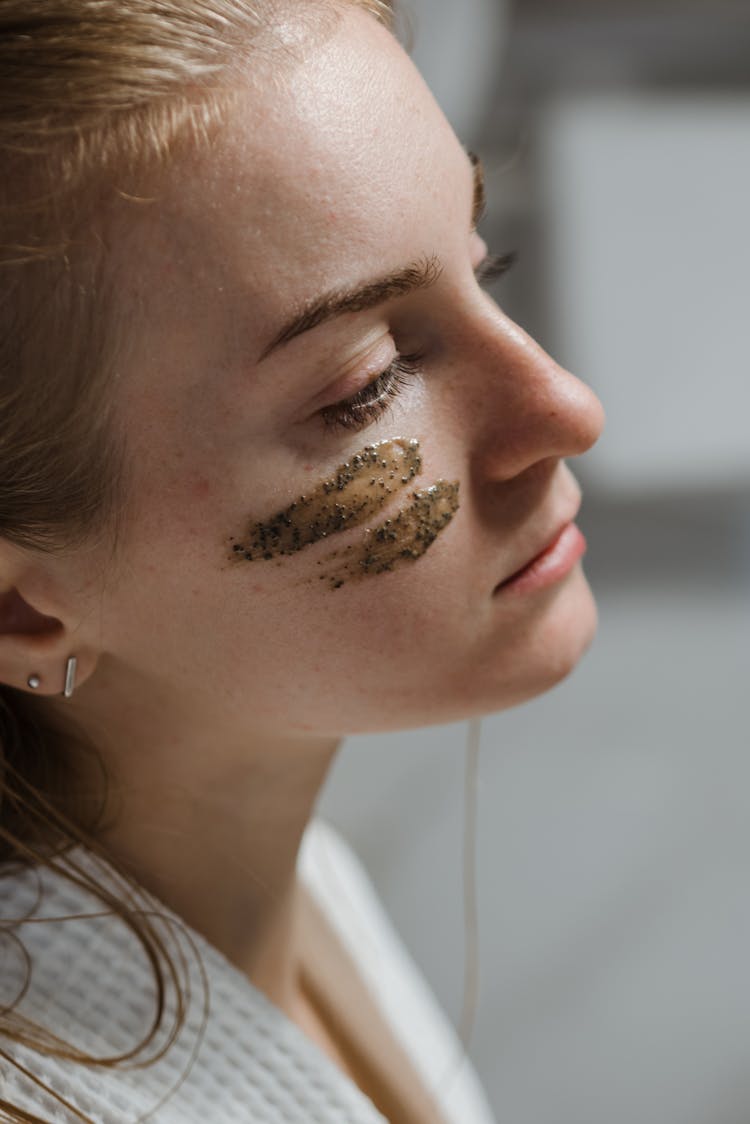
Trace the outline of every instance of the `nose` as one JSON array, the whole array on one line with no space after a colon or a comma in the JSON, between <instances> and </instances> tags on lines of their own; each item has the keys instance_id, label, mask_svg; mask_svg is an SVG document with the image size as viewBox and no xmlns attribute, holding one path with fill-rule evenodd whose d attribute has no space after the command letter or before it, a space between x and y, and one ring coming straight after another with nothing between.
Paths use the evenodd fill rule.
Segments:
<instances>
[{"instance_id":1,"label":"nose","mask_svg":"<svg viewBox=\"0 0 750 1124\"><path fill-rule=\"evenodd\" d=\"M562 368L532 338L495 307L481 313L471 332L473 356L470 399L473 409L474 449L483 473L499 481L513 479L540 461L573 457L586 452L598 439L605 424L602 404L589 386Z\"/></svg>"}]
</instances>

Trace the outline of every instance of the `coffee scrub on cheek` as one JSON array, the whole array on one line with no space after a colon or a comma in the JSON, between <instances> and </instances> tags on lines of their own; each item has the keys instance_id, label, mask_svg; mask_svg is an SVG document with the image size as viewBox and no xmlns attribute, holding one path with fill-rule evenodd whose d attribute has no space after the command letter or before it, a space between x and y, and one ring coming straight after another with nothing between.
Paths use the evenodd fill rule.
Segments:
<instances>
[{"instance_id":1,"label":"coffee scrub on cheek","mask_svg":"<svg viewBox=\"0 0 750 1124\"><path fill-rule=\"evenodd\" d=\"M364 447L313 488L267 519L251 522L242 540L231 539L231 557L238 562L269 561L297 553L335 534L359 527L364 528L360 541L331 552L317 563L324 569L318 577L333 589L339 588L347 581L383 573L419 559L451 521L459 506L459 482L438 480L428 488L410 492L409 502L391 516L372 523L373 518L383 512L395 495L407 491L413 479L423 471L418 439L395 438Z\"/></svg>"}]
</instances>

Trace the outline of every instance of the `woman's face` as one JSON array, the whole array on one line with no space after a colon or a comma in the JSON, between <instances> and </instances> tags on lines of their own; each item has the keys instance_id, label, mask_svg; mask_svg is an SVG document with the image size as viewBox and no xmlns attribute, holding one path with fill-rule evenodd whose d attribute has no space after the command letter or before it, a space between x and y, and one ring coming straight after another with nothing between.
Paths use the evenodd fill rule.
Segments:
<instances>
[{"instance_id":1,"label":"woman's face","mask_svg":"<svg viewBox=\"0 0 750 1124\"><path fill-rule=\"evenodd\" d=\"M602 409L591 391L560 368L498 309L474 277L488 251L473 229L477 180L470 162L406 55L371 17L352 7L323 34L287 26L297 54L257 55L209 154L181 157L153 202L122 203L119 287L132 341L117 373L118 405L132 460L131 505L116 567L96 601L96 643L112 667L127 668L192 714L199 708L252 728L325 736L448 721L509 706L554 684L572 668L592 638L596 610L573 549L542 581L502 584L552 542L578 511L579 490L563 459L588 450L602 428Z\"/></svg>"}]
</instances>

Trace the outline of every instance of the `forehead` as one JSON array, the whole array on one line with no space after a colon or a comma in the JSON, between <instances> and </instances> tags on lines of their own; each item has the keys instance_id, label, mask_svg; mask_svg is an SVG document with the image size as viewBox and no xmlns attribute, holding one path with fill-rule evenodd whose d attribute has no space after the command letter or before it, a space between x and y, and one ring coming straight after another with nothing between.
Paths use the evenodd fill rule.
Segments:
<instances>
[{"instance_id":1,"label":"forehead","mask_svg":"<svg viewBox=\"0 0 750 1124\"><path fill-rule=\"evenodd\" d=\"M273 272L273 290L302 296L301 279L307 271L319 290L364 279L375 269L395 268L429 251L424 231L415 231L415 207L429 216L431 199L442 214L457 203L467 176L462 150L409 59L388 32L366 13L352 7L343 10L325 37L315 36L308 51L303 44L294 58L268 51L252 56L232 96L226 121L208 152L188 157L169 176L151 220L160 226L156 244L195 279L221 276L225 284L251 295L261 316L269 299L268 275ZM446 160L461 171L446 178Z\"/></svg>"}]
</instances>

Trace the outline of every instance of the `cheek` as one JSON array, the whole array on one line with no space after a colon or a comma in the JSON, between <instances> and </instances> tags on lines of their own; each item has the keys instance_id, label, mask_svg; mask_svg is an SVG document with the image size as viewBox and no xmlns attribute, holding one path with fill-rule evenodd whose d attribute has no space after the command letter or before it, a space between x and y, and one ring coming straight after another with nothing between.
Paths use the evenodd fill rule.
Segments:
<instances>
[{"instance_id":1,"label":"cheek","mask_svg":"<svg viewBox=\"0 0 750 1124\"><path fill-rule=\"evenodd\" d=\"M420 707L420 720L426 720L436 674L446 687L475 640L479 617L471 597L471 577L455 546L459 527L450 524L423 555L383 573L368 572L333 589L328 578L313 577L319 587L295 599L295 623L287 617L274 625L279 663L291 669L300 656L299 637L303 635L309 648L317 654L312 669L320 678L310 682L312 704L321 718L329 721L339 716L350 730L360 728L363 721L376 728L392 712L417 702Z\"/></svg>"},{"instance_id":2,"label":"cheek","mask_svg":"<svg viewBox=\"0 0 750 1124\"><path fill-rule=\"evenodd\" d=\"M446 683L465 647L471 621L466 592L470 584L450 543L456 529L451 523L421 556L381 573L367 572L334 588L331 584L329 547L321 543L291 557L230 566L221 630L226 638L220 660L232 669L232 679L241 684L242 702L259 720L275 721L281 713L292 728L336 734L378 727L406 719L428 720L434 669L444 664L441 677ZM361 531L345 536L358 542ZM341 548L343 558L348 560L345 541Z\"/></svg>"},{"instance_id":3,"label":"cheek","mask_svg":"<svg viewBox=\"0 0 750 1124\"><path fill-rule=\"evenodd\" d=\"M451 522L460 505L458 480L437 479L421 487L422 459L418 438L395 438L364 447L325 478L264 519L249 519L243 529L228 538L228 557L241 567L251 564L256 567L295 556L295 564L288 567L289 574L304 572L304 564L317 566L313 574L331 590L412 565L419 561ZM325 542L325 551L312 550Z\"/></svg>"},{"instance_id":4,"label":"cheek","mask_svg":"<svg viewBox=\"0 0 750 1124\"><path fill-rule=\"evenodd\" d=\"M212 502L216 491L216 486L212 484L210 480L204 477L198 477L192 483L188 490L192 500L196 504L200 505Z\"/></svg>"}]
</instances>

